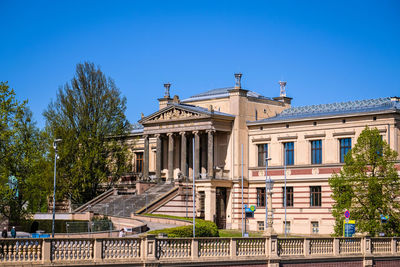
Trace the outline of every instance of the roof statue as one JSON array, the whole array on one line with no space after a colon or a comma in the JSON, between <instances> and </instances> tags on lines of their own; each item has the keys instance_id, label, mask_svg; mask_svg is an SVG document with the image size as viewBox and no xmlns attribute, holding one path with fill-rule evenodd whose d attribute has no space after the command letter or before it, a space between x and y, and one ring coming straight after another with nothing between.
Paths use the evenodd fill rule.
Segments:
<instances>
[{"instance_id":1,"label":"roof statue","mask_svg":"<svg viewBox=\"0 0 400 267\"><path fill-rule=\"evenodd\" d=\"M286 97L286 86L287 82L285 81L279 81L280 87L280 97Z\"/></svg>"},{"instance_id":2,"label":"roof statue","mask_svg":"<svg viewBox=\"0 0 400 267\"><path fill-rule=\"evenodd\" d=\"M171 84L170 83L166 83L165 85L164 83L165 91L164 98L170 98L170 88Z\"/></svg>"}]
</instances>

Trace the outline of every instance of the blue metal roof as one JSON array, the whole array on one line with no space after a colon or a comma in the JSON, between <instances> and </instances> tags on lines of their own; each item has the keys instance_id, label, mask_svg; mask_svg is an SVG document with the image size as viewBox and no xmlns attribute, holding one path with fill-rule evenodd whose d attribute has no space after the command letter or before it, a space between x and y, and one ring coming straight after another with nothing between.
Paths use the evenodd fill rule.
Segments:
<instances>
[{"instance_id":1,"label":"blue metal roof","mask_svg":"<svg viewBox=\"0 0 400 267\"><path fill-rule=\"evenodd\" d=\"M195 95L181 101L182 102L186 102L203 100L215 98L219 98L228 97L229 95L229 90L236 89L233 87L225 87L227 88L222 88L214 89ZM248 91L246 96L262 99L266 99L271 100L271 98L263 96L262 95L252 91Z\"/></svg>"},{"instance_id":2,"label":"blue metal roof","mask_svg":"<svg viewBox=\"0 0 400 267\"><path fill-rule=\"evenodd\" d=\"M139 123L134 123L130 125L130 133L142 133L144 129L143 125Z\"/></svg>"},{"instance_id":3,"label":"blue metal roof","mask_svg":"<svg viewBox=\"0 0 400 267\"><path fill-rule=\"evenodd\" d=\"M369 112L389 110L400 110L400 101L393 100L389 97L384 97L386 98L381 98L365 100L360 100L336 103L305 106L299 107L292 107L283 111L279 114L274 117L268 118L262 120L254 121L254 123L264 122L268 122L286 120L291 120L304 118L321 117L337 115L343 115L348 114Z\"/></svg>"}]
</instances>

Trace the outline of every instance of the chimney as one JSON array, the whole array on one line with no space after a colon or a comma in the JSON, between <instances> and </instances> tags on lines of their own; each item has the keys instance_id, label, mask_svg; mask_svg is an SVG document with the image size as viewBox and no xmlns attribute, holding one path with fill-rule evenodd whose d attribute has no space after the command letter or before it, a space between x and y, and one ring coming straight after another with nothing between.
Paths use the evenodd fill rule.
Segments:
<instances>
[{"instance_id":1,"label":"chimney","mask_svg":"<svg viewBox=\"0 0 400 267\"><path fill-rule=\"evenodd\" d=\"M280 87L280 97L286 97L286 86L287 82L285 81L279 81Z\"/></svg>"},{"instance_id":2,"label":"chimney","mask_svg":"<svg viewBox=\"0 0 400 267\"><path fill-rule=\"evenodd\" d=\"M241 89L241 80L242 74L240 73L236 73L234 74L235 78L235 89Z\"/></svg>"},{"instance_id":3,"label":"chimney","mask_svg":"<svg viewBox=\"0 0 400 267\"><path fill-rule=\"evenodd\" d=\"M165 91L164 98L170 98L170 88L171 84L170 83L166 83L165 85L164 83Z\"/></svg>"}]
</instances>

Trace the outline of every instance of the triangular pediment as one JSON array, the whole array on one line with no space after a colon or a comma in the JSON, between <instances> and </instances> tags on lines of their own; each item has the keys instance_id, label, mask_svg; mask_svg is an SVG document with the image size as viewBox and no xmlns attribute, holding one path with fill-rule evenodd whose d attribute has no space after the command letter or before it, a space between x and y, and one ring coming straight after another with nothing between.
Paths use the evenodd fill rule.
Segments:
<instances>
[{"instance_id":1,"label":"triangular pediment","mask_svg":"<svg viewBox=\"0 0 400 267\"><path fill-rule=\"evenodd\" d=\"M200 112L198 112L173 105L174 106L169 106L148 116L144 118L140 121L141 124L165 122L179 120L185 120L201 118L208 117L208 115L204 113Z\"/></svg>"}]
</instances>

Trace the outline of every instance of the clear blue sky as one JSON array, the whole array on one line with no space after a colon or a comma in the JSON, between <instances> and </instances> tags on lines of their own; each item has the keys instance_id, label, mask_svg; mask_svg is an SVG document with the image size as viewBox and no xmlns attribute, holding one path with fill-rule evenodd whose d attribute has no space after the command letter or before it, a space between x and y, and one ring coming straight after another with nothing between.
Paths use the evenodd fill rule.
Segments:
<instances>
[{"instance_id":1,"label":"clear blue sky","mask_svg":"<svg viewBox=\"0 0 400 267\"><path fill-rule=\"evenodd\" d=\"M171 95L178 94L181 99L209 89L234 85L233 72L242 72L244 87L267 96L279 96L278 80L284 79L288 82L287 95L293 98L293 105L297 106L400 95L400 1L164 1L10 1L0 0L0 81L7 81L15 89L19 99L27 99L40 128L45 125L42 113L50 101L55 98L57 89L73 77L77 62L90 61L100 66L105 74L113 78L127 100L127 117L132 122L138 121L142 111L146 116L158 109L157 98L163 96L163 83L172 82Z\"/></svg>"}]
</instances>

